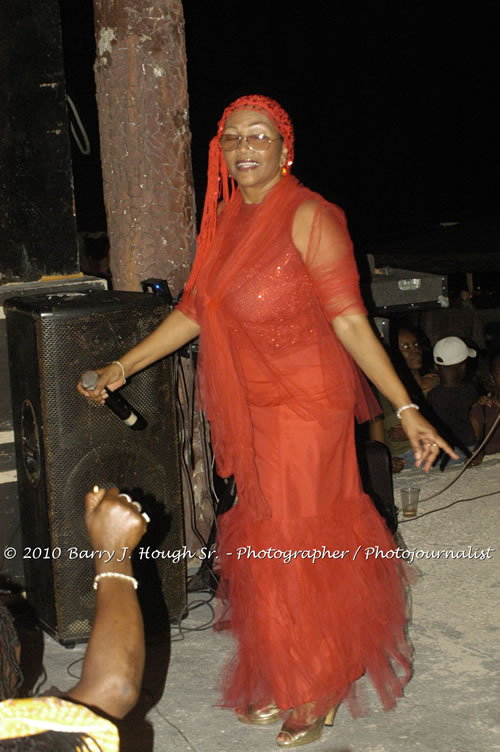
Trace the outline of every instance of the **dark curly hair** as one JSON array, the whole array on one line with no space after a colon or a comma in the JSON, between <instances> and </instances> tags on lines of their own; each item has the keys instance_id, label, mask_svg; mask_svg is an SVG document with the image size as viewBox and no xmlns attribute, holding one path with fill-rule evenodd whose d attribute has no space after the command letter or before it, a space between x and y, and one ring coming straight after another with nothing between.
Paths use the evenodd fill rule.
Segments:
<instances>
[{"instance_id":1,"label":"dark curly hair","mask_svg":"<svg viewBox=\"0 0 500 752\"><path fill-rule=\"evenodd\" d=\"M56 731L48 731L38 734L6 740L0 740L0 752L90 752L94 747L90 748L87 743L87 739L91 739L97 744L94 739L86 734Z\"/></svg>"},{"instance_id":2,"label":"dark curly hair","mask_svg":"<svg viewBox=\"0 0 500 752\"><path fill-rule=\"evenodd\" d=\"M16 691L22 683L23 677L16 655L16 650L19 645L19 640L14 625L12 616L9 610L0 602L0 701L13 697Z\"/></svg>"}]
</instances>

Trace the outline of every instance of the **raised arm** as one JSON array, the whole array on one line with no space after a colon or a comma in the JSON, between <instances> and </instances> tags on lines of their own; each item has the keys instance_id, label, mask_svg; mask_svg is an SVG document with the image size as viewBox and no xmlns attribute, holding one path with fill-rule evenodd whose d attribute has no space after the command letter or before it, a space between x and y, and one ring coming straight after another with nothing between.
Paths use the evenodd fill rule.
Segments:
<instances>
[{"instance_id":1,"label":"raised arm","mask_svg":"<svg viewBox=\"0 0 500 752\"><path fill-rule=\"evenodd\" d=\"M165 319L151 334L120 358L126 378L130 376L180 348L199 334L200 328L197 323L186 316L178 310L173 310ZM96 387L93 391L85 390L79 381L77 388L81 394L98 402L104 402L105 398L104 387L108 387L113 390L123 385L123 374L120 366L115 363L95 370L101 375Z\"/></svg>"},{"instance_id":2,"label":"raised arm","mask_svg":"<svg viewBox=\"0 0 500 752\"><path fill-rule=\"evenodd\" d=\"M146 522L133 505L120 496L117 487L108 491L100 490L95 493L88 493L85 499L85 519L91 542L94 550L115 552L113 558L107 562L107 557L96 557L96 575L112 571L127 577L104 577L99 580L96 595L96 611L90 638L84 659L80 680L66 695L83 704L95 707L116 718L123 718L135 705L139 695L143 674L145 649L142 615L132 580L133 575L130 555L146 530Z\"/></svg>"}]
</instances>

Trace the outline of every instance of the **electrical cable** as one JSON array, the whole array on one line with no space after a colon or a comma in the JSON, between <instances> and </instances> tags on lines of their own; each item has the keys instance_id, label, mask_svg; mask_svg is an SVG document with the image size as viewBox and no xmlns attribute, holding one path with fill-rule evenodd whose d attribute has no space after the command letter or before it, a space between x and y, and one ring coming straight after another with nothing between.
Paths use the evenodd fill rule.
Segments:
<instances>
[{"instance_id":1,"label":"electrical cable","mask_svg":"<svg viewBox=\"0 0 500 752\"><path fill-rule=\"evenodd\" d=\"M451 487L465 471L489 440L495 431L500 419L500 415L499 415L488 433L479 446L472 454L458 474L446 486L430 496L420 500L421 503L428 501L436 497Z\"/></svg>"},{"instance_id":2,"label":"electrical cable","mask_svg":"<svg viewBox=\"0 0 500 752\"><path fill-rule=\"evenodd\" d=\"M205 605L209 607L210 611L210 619L197 627L182 626L181 618L173 625L179 632L170 638L170 643L182 642L185 638L183 633L208 631L213 625L215 617L215 609L211 602L215 596L211 595L208 599L197 599L188 605L187 617L193 612ZM85 655L71 662L66 668L67 673L72 679L79 680L82 674L73 673L72 669L78 664L83 662ZM34 694L38 694L43 683L48 679L45 670Z\"/></svg>"},{"instance_id":3,"label":"electrical cable","mask_svg":"<svg viewBox=\"0 0 500 752\"><path fill-rule=\"evenodd\" d=\"M208 423L203 413L199 410L199 422L206 478L212 501L214 518L212 523L215 527L215 531L218 531L218 512L220 500L216 490L214 480L215 458L210 439L210 431ZM204 592L206 589L213 593L217 590L222 593L223 587L220 583L218 575L214 573L210 564L214 562L209 562L209 566L201 567L197 574L192 577L196 578L203 568L205 574L208 574L209 579L201 582L203 586L194 588L193 591ZM235 483L234 479L229 493L234 496ZM211 530L209 540L213 534ZM223 593L220 597L224 597Z\"/></svg>"},{"instance_id":4,"label":"electrical cable","mask_svg":"<svg viewBox=\"0 0 500 752\"><path fill-rule=\"evenodd\" d=\"M180 356L176 356L175 379L175 385L176 393L181 392L182 398L177 400L178 412L180 424L180 429L181 449L180 453L182 464L183 473L189 493L190 525L192 530L202 547L206 547L206 542L203 537L196 524L196 513L194 491L192 484L191 474L189 471L189 463L186 456L188 446L186 440L186 424L182 401L186 404L189 412L190 402L188 395L186 380L184 369ZM190 443L192 440L192 428L190 431Z\"/></svg>"},{"instance_id":5,"label":"electrical cable","mask_svg":"<svg viewBox=\"0 0 500 752\"><path fill-rule=\"evenodd\" d=\"M84 126L77 110L76 106L70 96L66 93L66 99L78 126L85 145L83 145L70 118L70 129L77 146L81 153L85 156L91 155L91 146Z\"/></svg>"},{"instance_id":6,"label":"electrical cable","mask_svg":"<svg viewBox=\"0 0 500 752\"><path fill-rule=\"evenodd\" d=\"M192 752L198 752L195 746L178 726L177 726L164 715L158 708L157 704L155 704L154 709L158 715L162 718L162 720L175 730L186 742L189 746L189 750L192 750Z\"/></svg>"},{"instance_id":7,"label":"electrical cable","mask_svg":"<svg viewBox=\"0 0 500 752\"><path fill-rule=\"evenodd\" d=\"M180 408L180 421L182 425L182 454L183 472L188 482L190 497L189 501L191 529L205 550L209 546L213 550L212 529L208 541L204 540L196 524L196 512L194 496L189 469L189 464L194 470L193 435L194 431L195 417L197 417L197 424L199 429L203 466L206 484L212 505L213 515L213 523L217 530L217 511L220 501L214 484L214 471L215 461L211 445L208 424L202 410L196 409L195 390L195 382L193 378L190 393L188 391L184 366L181 361L178 378L179 384L180 402L187 406L188 418L187 420L181 403ZM213 573L211 566L202 566L188 579L188 586L193 585L193 592L209 592L213 595L219 584L219 577ZM188 459L188 437L188 432L191 463ZM209 583L204 580L202 572L209 577ZM193 351L189 349L191 360Z\"/></svg>"},{"instance_id":8,"label":"electrical cable","mask_svg":"<svg viewBox=\"0 0 500 752\"><path fill-rule=\"evenodd\" d=\"M75 660L69 664L66 668L68 675L72 678L79 680L81 677L81 673L79 674L75 674L71 672L71 669L79 663L83 663L84 657L85 656L83 656L78 659Z\"/></svg>"},{"instance_id":9,"label":"electrical cable","mask_svg":"<svg viewBox=\"0 0 500 752\"><path fill-rule=\"evenodd\" d=\"M183 438L185 443L186 438L189 437L189 444L186 445L189 450L189 455L191 458L191 468L193 469L192 453L192 442L193 428L191 403L192 397L192 393L188 393L183 361L179 355L176 358L176 378L177 394L181 396L180 405L182 412L184 432L185 431ZM182 408L184 403L187 408L187 421Z\"/></svg>"},{"instance_id":10,"label":"electrical cable","mask_svg":"<svg viewBox=\"0 0 500 752\"><path fill-rule=\"evenodd\" d=\"M212 595L211 597L205 600L198 600L193 602L188 609L188 614L191 614L192 611L206 605L210 611L210 616L209 620L196 627L190 627L181 624L180 620L176 626L178 630L177 634L171 638L171 642L179 642L185 639L184 633L207 631L212 628L215 618L215 611L211 602L214 596Z\"/></svg>"}]
</instances>

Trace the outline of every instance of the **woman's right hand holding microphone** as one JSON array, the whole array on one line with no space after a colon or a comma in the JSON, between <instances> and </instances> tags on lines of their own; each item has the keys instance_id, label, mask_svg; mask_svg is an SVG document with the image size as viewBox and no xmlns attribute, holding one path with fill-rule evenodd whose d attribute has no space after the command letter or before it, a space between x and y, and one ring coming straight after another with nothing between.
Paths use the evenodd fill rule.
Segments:
<instances>
[{"instance_id":1,"label":"woman's right hand holding microphone","mask_svg":"<svg viewBox=\"0 0 500 752\"><path fill-rule=\"evenodd\" d=\"M82 376L77 385L78 392L87 398L103 405L107 397L104 387L112 391L116 390L125 384L125 373L122 365L117 360L109 365L95 370L99 377L97 384L93 389L85 388L82 383Z\"/></svg>"}]
</instances>

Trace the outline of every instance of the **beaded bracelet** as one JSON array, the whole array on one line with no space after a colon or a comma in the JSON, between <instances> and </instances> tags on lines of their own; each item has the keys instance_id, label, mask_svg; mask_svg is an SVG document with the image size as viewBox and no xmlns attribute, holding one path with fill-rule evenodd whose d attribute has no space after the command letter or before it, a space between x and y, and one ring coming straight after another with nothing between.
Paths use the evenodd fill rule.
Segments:
<instances>
[{"instance_id":1,"label":"beaded bracelet","mask_svg":"<svg viewBox=\"0 0 500 752\"><path fill-rule=\"evenodd\" d=\"M113 362L112 360L112 364L117 364L121 368L123 381L124 381L124 385L126 383L125 370L123 364L118 360L114 360Z\"/></svg>"},{"instance_id":2,"label":"beaded bracelet","mask_svg":"<svg viewBox=\"0 0 500 752\"><path fill-rule=\"evenodd\" d=\"M413 403L409 403L400 407L396 412L396 415L399 420L401 419L401 414L404 410L412 408L417 410L417 411L421 410L417 404Z\"/></svg>"},{"instance_id":3,"label":"beaded bracelet","mask_svg":"<svg viewBox=\"0 0 500 752\"><path fill-rule=\"evenodd\" d=\"M136 590L138 586L138 581L134 577L122 573L114 572L104 572L95 576L93 583L93 589L97 590L99 582L102 578L107 578L107 577L123 579L131 582Z\"/></svg>"}]
</instances>

